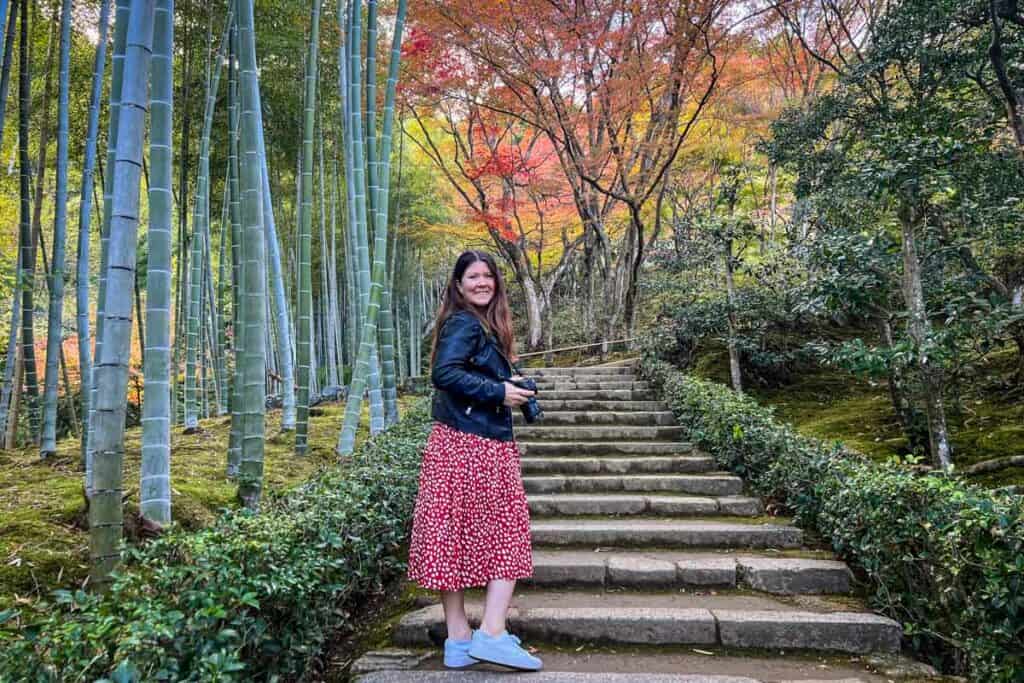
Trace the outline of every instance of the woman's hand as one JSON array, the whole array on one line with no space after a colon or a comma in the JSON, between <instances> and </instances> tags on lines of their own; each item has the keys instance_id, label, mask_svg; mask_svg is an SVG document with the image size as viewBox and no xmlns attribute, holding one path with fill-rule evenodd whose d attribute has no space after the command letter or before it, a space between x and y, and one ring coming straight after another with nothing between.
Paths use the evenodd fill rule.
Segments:
<instances>
[{"instance_id":1,"label":"woman's hand","mask_svg":"<svg viewBox=\"0 0 1024 683\"><path fill-rule=\"evenodd\" d=\"M534 396L535 392L521 388L509 381L504 381L505 391L505 396L502 404L508 407L517 407L527 402L530 397Z\"/></svg>"}]
</instances>

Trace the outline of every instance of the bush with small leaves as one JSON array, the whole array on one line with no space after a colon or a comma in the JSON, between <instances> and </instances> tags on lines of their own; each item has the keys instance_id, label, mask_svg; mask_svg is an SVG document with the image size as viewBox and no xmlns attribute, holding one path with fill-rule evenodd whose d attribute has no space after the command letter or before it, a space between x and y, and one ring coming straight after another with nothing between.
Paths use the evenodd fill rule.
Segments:
<instances>
[{"instance_id":1,"label":"bush with small leaves","mask_svg":"<svg viewBox=\"0 0 1024 683\"><path fill-rule=\"evenodd\" d=\"M300 677L332 633L351 624L362 600L404 572L404 548L416 493L420 454L431 423L423 401L398 424L364 444L347 467L328 470L294 492L266 501L260 514L243 510L227 511L211 528L191 533L175 529L142 547L127 550L123 569L106 595L59 591L54 602L0 615L0 681L50 681L107 679L113 681L234 681Z\"/></svg>"}]
</instances>

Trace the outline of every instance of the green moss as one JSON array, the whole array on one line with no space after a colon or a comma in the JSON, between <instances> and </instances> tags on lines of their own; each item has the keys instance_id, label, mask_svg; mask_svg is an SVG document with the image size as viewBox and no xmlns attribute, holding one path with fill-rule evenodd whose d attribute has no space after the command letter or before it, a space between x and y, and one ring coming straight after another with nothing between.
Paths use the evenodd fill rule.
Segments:
<instances>
[{"instance_id":1,"label":"green moss","mask_svg":"<svg viewBox=\"0 0 1024 683\"><path fill-rule=\"evenodd\" d=\"M79 441L71 439L60 442L56 456L41 462L36 448L0 453L0 545L0 610L21 599L44 595L57 588L80 587L88 572L88 550L87 515L83 487L84 475L79 464ZM226 454L231 419L220 417L203 421L197 434L184 435L178 427L172 434L172 512L175 522L191 530L212 524L221 508L236 507L236 484L225 476ZM322 405L310 419L308 456L298 457L293 454L294 434L279 432L280 411L268 412L265 458L265 489L269 495L282 493L312 477L316 472L339 463L334 449L344 410L344 404ZM131 543L137 524L141 429L127 431L124 477L126 534ZM364 415L356 443L368 436L368 408L364 402ZM400 411L416 398L400 398Z\"/></svg>"},{"instance_id":2,"label":"green moss","mask_svg":"<svg viewBox=\"0 0 1024 683\"><path fill-rule=\"evenodd\" d=\"M695 376L725 384L731 384L731 379L728 352L723 348L711 348L698 356L691 371Z\"/></svg>"},{"instance_id":3,"label":"green moss","mask_svg":"<svg viewBox=\"0 0 1024 683\"><path fill-rule=\"evenodd\" d=\"M761 403L772 407L777 418L795 426L799 432L830 442L837 441L876 460L907 456L908 444L893 408L885 381L869 381L854 377L844 371L826 368L800 374L791 385L773 388L747 387L747 391ZM961 386L960 402L946 400L947 420L954 452L954 463L961 468L989 459L1024 453L1024 402L1007 399L998 387L1012 372L1016 359L1015 352L1009 350L995 355L981 366L978 380ZM700 377L729 384L728 358L724 351L713 351L701 356L692 372ZM1024 484L1024 468L1012 468L974 478L975 482L988 487Z\"/></svg>"},{"instance_id":4,"label":"green moss","mask_svg":"<svg viewBox=\"0 0 1024 683\"><path fill-rule=\"evenodd\" d=\"M857 379L841 371L823 370L801 376L795 384L777 389L753 389L750 393L762 403L774 407L776 418L794 425L802 433L828 441L841 441L848 447L876 459L884 459L907 452L907 443L893 409L886 386Z\"/></svg>"}]
</instances>

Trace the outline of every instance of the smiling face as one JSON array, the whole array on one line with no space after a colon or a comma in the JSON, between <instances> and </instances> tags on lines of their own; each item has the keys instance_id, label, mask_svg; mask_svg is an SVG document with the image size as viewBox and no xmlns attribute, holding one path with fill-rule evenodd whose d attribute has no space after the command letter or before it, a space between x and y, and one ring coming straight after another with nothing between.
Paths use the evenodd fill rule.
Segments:
<instances>
[{"instance_id":1,"label":"smiling face","mask_svg":"<svg viewBox=\"0 0 1024 683\"><path fill-rule=\"evenodd\" d=\"M467 302L479 308L486 308L494 296L496 284L494 275L485 261L476 261L468 267L457 284L459 291Z\"/></svg>"}]
</instances>

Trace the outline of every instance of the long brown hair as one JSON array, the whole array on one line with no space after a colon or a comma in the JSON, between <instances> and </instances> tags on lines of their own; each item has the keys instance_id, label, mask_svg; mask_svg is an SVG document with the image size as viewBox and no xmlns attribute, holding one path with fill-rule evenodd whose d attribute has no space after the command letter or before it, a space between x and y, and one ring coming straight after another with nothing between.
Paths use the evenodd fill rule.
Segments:
<instances>
[{"instance_id":1,"label":"long brown hair","mask_svg":"<svg viewBox=\"0 0 1024 683\"><path fill-rule=\"evenodd\" d=\"M465 310L476 316L488 332L495 335L505 355L511 360L516 360L512 320L505 283L494 259L489 253L477 250L468 250L460 254L454 266L436 315L433 333L433 348L431 358L431 366L436 356L438 337L442 326L449 316L458 311ZM482 311L467 301L460 292L457 286L469 266L480 261L486 263L495 281L494 293L486 309Z\"/></svg>"}]
</instances>

